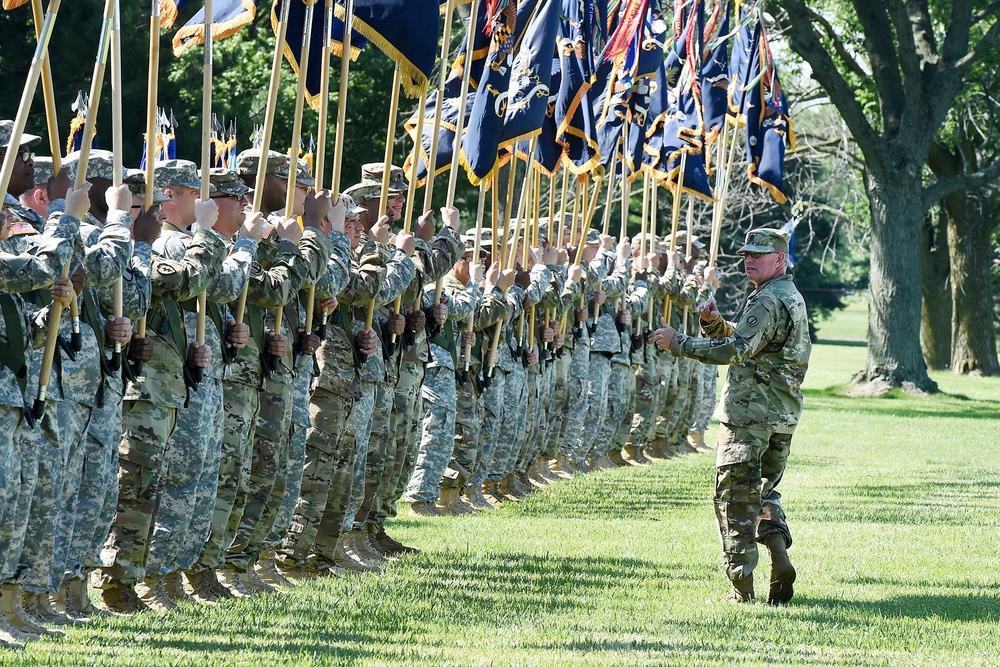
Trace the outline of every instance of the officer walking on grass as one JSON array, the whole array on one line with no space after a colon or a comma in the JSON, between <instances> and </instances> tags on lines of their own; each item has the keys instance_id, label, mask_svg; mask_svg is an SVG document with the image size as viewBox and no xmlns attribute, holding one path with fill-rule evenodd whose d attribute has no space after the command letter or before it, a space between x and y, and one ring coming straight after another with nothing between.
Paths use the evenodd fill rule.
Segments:
<instances>
[{"instance_id":1,"label":"officer walking on grass","mask_svg":"<svg viewBox=\"0 0 1000 667\"><path fill-rule=\"evenodd\" d=\"M659 348L706 363L730 366L721 402L715 416L721 422L717 456L715 508L723 546L726 573L733 584L732 601L742 603L754 601L753 572L758 560L757 542L761 542L769 549L772 565L767 604L785 604L791 600L796 573L785 550L793 544L776 488L783 476L792 437L802 411L802 386L811 350L805 305L787 267L789 235L775 229L761 229L748 232L745 245L736 252L743 257L746 275L755 287L734 323L725 321L712 298L697 308L707 339L681 334L665 323L652 335Z\"/></svg>"}]
</instances>

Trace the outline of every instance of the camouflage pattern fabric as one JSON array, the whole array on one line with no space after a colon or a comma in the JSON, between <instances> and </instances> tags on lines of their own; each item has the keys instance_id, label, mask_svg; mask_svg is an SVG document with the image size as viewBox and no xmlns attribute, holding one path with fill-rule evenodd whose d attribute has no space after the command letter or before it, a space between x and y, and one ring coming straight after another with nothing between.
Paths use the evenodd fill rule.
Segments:
<instances>
[{"instance_id":1,"label":"camouflage pattern fabric","mask_svg":"<svg viewBox=\"0 0 1000 667\"><path fill-rule=\"evenodd\" d=\"M440 494L441 479L452 457L454 446L457 399L455 371L446 365L436 365L427 369L421 391L424 409L418 458L404 497L405 502L434 502Z\"/></svg>"},{"instance_id":2,"label":"camouflage pattern fabric","mask_svg":"<svg viewBox=\"0 0 1000 667\"><path fill-rule=\"evenodd\" d=\"M442 486L462 488L468 485L481 463L483 450L481 434L484 412L483 399L478 387L478 382L470 375L464 383L460 382L456 386L457 392L454 444L452 456L442 477Z\"/></svg>"},{"instance_id":3,"label":"camouflage pattern fabric","mask_svg":"<svg viewBox=\"0 0 1000 667\"><path fill-rule=\"evenodd\" d=\"M366 447L367 455L364 470L363 486L353 487L349 511L354 510L353 526L360 529L368 520L380 493L385 493L388 480L385 470L395 458L395 442L389 437L389 427L394 395L393 385L388 382L376 383L375 397ZM349 517L344 517L346 526ZM359 482L356 476L355 483Z\"/></svg>"},{"instance_id":4,"label":"camouflage pattern fabric","mask_svg":"<svg viewBox=\"0 0 1000 667\"><path fill-rule=\"evenodd\" d=\"M700 363L698 373L698 384L696 392L696 406L692 423L689 429L693 432L703 432L707 430L711 416L715 408L716 404L718 373L718 366Z\"/></svg>"},{"instance_id":5,"label":"camouflage pattern fabric","mask_svg":"<svg viewBox=\"0 0 1000 667\"><path fill-rule=\"evenodd\" d=\"M404 356L399 372L399 377L394 390L393 409L390 418L390 436L395 442L395 458L389 476L389 485L378 509L375 520L380 526L388 518L397 515L397 503L403 496L416 466L424 409L421 397L421 386L424 380L425 372L425 363L407 361Z\"/></svg>"}]
</instances>

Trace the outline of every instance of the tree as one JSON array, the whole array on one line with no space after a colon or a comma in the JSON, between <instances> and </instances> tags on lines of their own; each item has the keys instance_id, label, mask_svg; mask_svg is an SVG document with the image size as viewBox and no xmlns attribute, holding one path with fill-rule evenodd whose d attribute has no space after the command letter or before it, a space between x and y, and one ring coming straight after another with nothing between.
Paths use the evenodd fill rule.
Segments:
<instances>
[{"instance_id":1,"label":"tree","mask_svg":"<svg viewBox=\"0 0 1000 667\"><path fill-rule=\"evenodd\" d=\"M865 159L864 178L871 215L870 319L867 367L856 378L862 392L883 393L894 387L931 391L937 386L928 376L920 345L921 307L921 232L925 211L946 195L995 178L1000 168L971 172L924 183L924 168L934 140L974 65L994 52L1000 32L1000 3L990 0L953 0L950 5L922 0L851 0L847 2L810 3L803 0L776 0L785 13L781 22L792 49L810 65L813 78L820 84L839 111Z\"/></svg>"}]
</instances>

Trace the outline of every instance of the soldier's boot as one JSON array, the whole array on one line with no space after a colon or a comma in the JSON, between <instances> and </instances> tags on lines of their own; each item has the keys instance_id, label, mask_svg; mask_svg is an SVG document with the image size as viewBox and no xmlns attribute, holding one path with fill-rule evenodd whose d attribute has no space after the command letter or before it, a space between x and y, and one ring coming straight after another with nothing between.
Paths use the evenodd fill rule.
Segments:
<instances>
[{"instance_id":1,"label":"soldier's boot","mask_svg":"<svg viewBox=\"0 0 1000 667\"><path fill-rule=\"evenodd\" d=\"M450 487L442 486L441 493L440 503L448 514L454 516L459 516L470 513L459 500L460 490L456 487Z\"/></svg>"},{"instance_id":2,"label":"soldier's boot","mask_svg":"<svg viewBox=\"0 0 1000 667\"><path fill-rule=\"evenodd\" d=\"M149 608L155 611L162 612L166 612L175 609L177 605L170 598L166 590L162 576L147 576L143 581L136 585L136 593L142 602Z\"/></svg>"},{"instance_id":3,"label":"soldier's boot","mask_svg":"<svg viewBox=\"0 0 1000 667\"><path fill-rule=\"evenodd\" d=\"M501 503L510 502L518 502L521 500L511 494L508 483L509 481L507 476L496 481L495 491L492 496Z\"/></svg>"},{"instance_id":4,"label":"soldier's boot","mask_svg":"<svg viewBox=\"0 0 1000 667\"><path fill-rule=\"evenodd\" d=\"M435 507L441 516L457 516L457 515L450 501L450 492L447 487L442 486L439 492L439 496L435 502Z\"/></svg>"},{"instance_id":5,"label":"soldier's boot","mask_svg":"<svg viewBox=\"0 0 1000 667\"><path fill-rule=\"evenodd\" d=\"M57 610L53 607L48 594L25 594L25 601L26 605L35 616L39 618L47 625L63 626L86 622L87 621L73 619Z\"/></svg>"},{"instance_id":6,"label":"soldier's boot","mask_svg":"<svg viewBox=\"0 0 1000 667\"><path fill-rule=\"evenodd\" d=\"M287 578L277 569L274 557L274 549L269 549L262 552L254 568L259 578L269 585L276 588L291 589L295 587L295 584Z\"/></svg>"},{"instance_id":7,"label":"soldier's boot","mask_svg":"<svg viewBox=\"0 0 1000 667\"><path fill-rule=\"evenodd\" d=\"M701 453L706 453L712 451L712 449L705 441L705 431L689 431L687 438L688 443L695 448L695 450Z\"/></svg>"},{"instance_id":8,"label":"soldier's boot","mask_svg":"<svg viewBox=\"0 0 1000 667\"><path fill-rule=\"evenodd\" d=\"M364 532L366 541L371 551L381 556L384 560L392 562L398 561L402 554L390 552L382 543L378 537L380 533L384 534L384 530L382 526L370 523L365 525Z\"/></svg>"},{"instance_id":9,"label":"soldier's boot","mask_svg":"<svg viewBox=\"0 0 1000 667\"><path fill-rule=\"evenodd\" d=\"M43 631L39 634L58 637L65 636L65 632L57 628L47 627L51 624L54 625L55 623L44 618L39 614L36 605L36 595L22 592L21 599L22 608L25 616L33 625ZM47 602L47 595L45 597Z\"/></svg>"},{"instance_id":10,"label":"soldier's boot","mask_svg":"<svg viewBox=\"0 0 1000 667\"><path fill-rule=\"evenodd\" d=\"M483 490L484 498L494 509L500 506L505 499L499 488L499 482L495 480L491 480L487 479L483 485Z\"/></svg>"},{"instance_id":11,"label":"soldier's boot","mask_svg":"<svg viewBox=\"0 0 1000 667\"><path fill-rule=\"evenodd\" d=\"M227 565L216 572L219 583L235 598L242 598L251 597L258 592L248 588L240 578L239 573L232 567Z\"/></svg>"},{"instance_id":12,"label":"soldier's boot","mask_svg":"<svg viewBox=\"0 0 1000 667\"><path fill-rule=\"evenodd\" d=\"M26 612L22 603L23 592L20 584L2 584L2 610L9 624L22 633L29 635L33 639L43 635L50 636L57 636L58 631L50 630L35 622Z\"/></svg>"},{"instance_id":13,"label":"soldier's boot","mask_svg":"<svg viewBox=\"0 0 1000 667\"><path fill-rule=\"evenodd\" d=\"M381 572L381 568L378 563L368 558L362 550L357 541L360 536L360 532L353 528L344 535L344 545L345 551L349 557L369 567L374 568L374 571Z\"/></svg>"},{"instance_id":14,"label":"soldier's boot","mask_svg":"<svg viewBox=\"0 0 1000 667\"><path fill-rule=\"evenodd\" d=\"M380 566L389 560L369 543L367 531L363 528L353 530L352 543L356 551L368 562Z\"/></svg>"},{"instance_id":15,"label":"soldier's boot","mask_svg":"<svg viewBox=\"0 0 1000 667\"><path fill-rule=\"evenodd\" d=\"M139 597L133 587L120 582L117 582L110 587L101 589L101 603L105 610L118 614L132 614L151 610Z\"/></svg>"},{"instance_id":16,"label":"soldier's boot","mask_svg":"<svg viewBox=\"0 0 1000 667\"><path fill-rule=\"evenodd\" d=\"M479 510L491 510L495 509L493 505L488 502L483 494L483 486L478 484L471 484L465 487L464 495L473 506Z\"/></svg>"},{"instance_id":17,"label":"soldier's boot","mask_svg":"<svg viewBox=\"0 0 1000 667\"><path fill-rule=\"evenodd\" d=\"M56 593L50 596L50 605L59 613L78 622L88 622L91 620L89 615L72 609L68 601L68 591L70 580L64 580Z\"/></svg>"},{"instance_id":18,"label":"soldier's boot","mask_svg":"<svg viewBox=\"0 0 1000 667\"><path fill-rule=\"evenodd\" d=\"M217 571L213 570L207 571L208 577L207 581L212 590L219 599L220 601L228 599L235 599L236 597L219 579Z\"/></svg>"},{"instance_id":19,"label":"soldier's boot","mask_svg":"<svg viewBox=\"0 0 1000 667\"><path fill-rule=\"evenodd\" d=\"M405 545L396 540L387 534L383 526L379 525L373 537L384 553L391 555L401 555L421 552L418 548Z\"/></svg>"},{"instance_id":20,"label":"soldier's boot","mask_svg":"<svg viewBox=\"0 0 1000 667\"><path fill-rule=\"evenodd\" d=\"M632 464L623 457L621 448L612 447L607 456L614 465L618 467L625 467Z\"/></svg>"},{"instance_id":21,"label":"soldier's boot","mask_svg":"<svg viewBox=\"0 0 1000 667\"><path fill-rule=\"evenodd\" d=\"M618 467L611 459L606 453L596 460L596 470L602 471L614 469Z\"/></svg>"},{"instance_id":22,"label":"soldier's boot","mask_svg":"<svg viewBox=\"0 0 1000 667\"><path fill-rule=\"evenodd\" d=\"M537 468L542 477L550 484L562 480L551 468L549 459L547 455L541 455L537 461Z\"/></svg>"},{"instance_id":23,"label":"soldier's boot","mask_svg":"<svg viewBox=\"0 0 1000 667\"><path fill-rule=\"evenodd\" d=\"M87 579L84 578L80 579L72 579L66 583L66 599L67 611L94 619L100 617L110 617L112 614L94 605L90 598Z\"/></svg>"},{"instance_id":24,"label":"soldier's boot","mask_svg":"<svg viewBox=\"0 0 1000 667\"><path fill-rule=\"evenodd\" d=\"M248 570L237 575L240 582L249 590L260 593L274 593L279 592L278 589L263 581L258 575L252 565Z\"/></svg>"},{"instance_id":25,"label":"soldier's boot","mask_svg":"<svg viewBox=\"0 0 1000 667\"><path fill-rule=\"evenodd\" d=\"M410 516L419 517L438 517L443 515L437 507L436 503L432 501L422 501L418 502L410 503L409 512Z\"/></svg>"},{"instance_id":26,"label":"soldier's boot","mask_svg":"<svg viewBox=\"0 0 1000 667\"><path fill-rule=\"evenodd\" d=\"M14 604L13 600L8 601L8 596L6 590L7 585L4 585L4 591L2 603L2 611L5 613L0 613L0 629L6 635L10 635L11 639L9 642L11 645L33 640L39 639L41 635L32 629L28 629L27 624L15 624L12 619L8 618L7 610L11 608L11 616L14 615L13 609ZM18 593L18 600L20 596Z\"/></svg>"},{"instance_id":27,"label":"soldier's boot","mask_svg":"<svg viewBox=\"0 0 1000 667\"><path fill-rule=\"evenodd\" d=\"M560 477L564 479L571 479L576 470L569 458L565 453L560 452L557 457L555 465L551 466L551 469Z\"/></svg>"},{"instance_id":28,"label":"soldier's boot","mask_svg":"<svg viewBox=\"0 0 1000 667\"><path fill-rule=\"evenodd\" d=\"M32 633L23 632L10 624L4 615L0 614L0 647L13 648L23 648L24 642L31 640L39 639L39 635Z\"/></svg>"},{"instance_id":29,"label":"soldier's boot","mask_svg":"<svg viewBox=\"0 0 1000 667\"><path fill-rule=\"evenodd\" d=\"M763 538L762 542L769 551L771 560L771 571L768 595L766 602L770 605L780 605L787 604L793 598L793 584L796 578L796 572L788 556L784 537L780 534L772 534Z\"/></svg>"},{"instance_id":30,"label":"soldier's boot","mask_svg":"<svg viewBox=\"0 0 1000 667\"><path fill-rule=\"evenodd\" d=\"M741 579L732 581L733 591L727 599L727 601L738 604L751 603L755 602L755 596L753 580L753 573Z\"/></svg>"},{"instance_id":31,"label":"soldier's boot","mask_svg":"<svg viewBox=\"0 0 1000 667\"><path fill-rule=\"evenodd\" d=\"M526 472L527 480L532 487L540 489L548 488L549 482L543 475L538 465L537 461L533 461L527 468Z\"/></svg>"},{"instance_id":32,"label":"soldier's boot","mask_svg":"<svg viewBox=\"0 0 1000 667\"><path fill-rule=\"evenodd\" d=\"M349 572L360 573L377 573L381 571L381 568L366 561L357 554L353 549L349 549L347 542L347 536L346 534L339 539L334 554L334 565L343 569Z\"/></svg>"},{"instance_id":33,"label":"soldier's boot","mask_svg":"<svg viewBox=\"0 0 1000 667\"><path fill-rule=\"evenodd\" d=\"M176 570L163 577L163 587L169 599L176 603L179 602L190 602L194 603L195 601L185 590L183 579L179 570Z\"/></svg>"},{"instance_id":34,"label":"soldier's boot","mask_svg":"<svg viewBox=\"0 0 1000 667\"><path fill-rule=\"evenodd\" d=\"M644 455L641 447L634 445L625 445L622 456L625 460L634 465L641 466L648 465L650 462Z\"/></svg>"},{"instance_id":35,"label":"soldier's boot","mask_svg":"<svg viewBox=\"0 0 1000 667\"><path fill-rule=\"evenodd\" d=\"M214 571L210 570L204 570L196 572L189 571L184 573L190 598L198 604L209 606L215 606L220 602L220 598L216 593L212 585L213 579L217 584L217 579L215 579Z\"/></svg>"},{"instance_id":36,"label":"soldier's boot","mask_svg":"<svg viewBox=\"0 0 1000 667\"><path fill-rule=\"evenodd\" d=\"M517 501L522 501L534 490L529 483L525 483L522 471L515 470L506 477L507 483L507 490L509 494L514 496Z\"/></svg>"}]
</instances>

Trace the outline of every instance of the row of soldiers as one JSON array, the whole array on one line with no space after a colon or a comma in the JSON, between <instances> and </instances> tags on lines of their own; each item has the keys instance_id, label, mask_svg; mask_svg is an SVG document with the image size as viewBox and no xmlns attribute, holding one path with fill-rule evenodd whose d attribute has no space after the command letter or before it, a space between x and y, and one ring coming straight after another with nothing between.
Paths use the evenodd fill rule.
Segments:
<instances>
[{"instance_id":1,"label":"row of soldiers","mask_svg":"<svg viewBox=\"0 0 1000 667\"><path fill-rule=\"evenodd\" d=\"M32 151L38 136L12 137L13 123L0 120L0 152L19 151L3 208L0 266L0 357L0 579L2 586L0 641L15 644L103 614L171 609L182 599L207 604L273 590L316 575L379 571L380 564L416 550L389 537L384 528L402 499L417 516L475 512L522 499L530 490L585 470L635 464L704 448L703 434L715 397L715 369L661 352L642 334L669 311L676 327L693 327L694 305L714 293L715 273L647 238L648 256L639 258L630 243L589 230L570 248L570 222L542 221L536 247L522 248L523 238L493 238L487 230L459 235L460 211L442 208L440 229L429 210L405 233L392 229L402 218L406 187L401 168L391 168L385 216L380 214L383 165L365 165L360 182L335 199L316 186L306 161L251 149L239 154L236 170L214 169L206 175L184 159L156 163L153 207L147 210L144 172L115 173L113 154L92 150L84 188L70 187L78 156L69 155L60 174ZM33 409L46 329L54 309L65 310L42 414ZM265 172L260 214L248 211L259 171ZM198 334L198 295L206 294L203 341ZM517 258L505 271L490 253ZM205 178L211 183L209 200L198 199ZM289 185L294 182L293 211L285 211ZM91 602L88 580L98 591L99 607Z\"/></svg>"}]
</instances>

